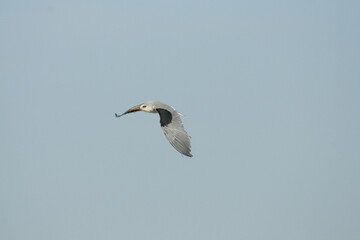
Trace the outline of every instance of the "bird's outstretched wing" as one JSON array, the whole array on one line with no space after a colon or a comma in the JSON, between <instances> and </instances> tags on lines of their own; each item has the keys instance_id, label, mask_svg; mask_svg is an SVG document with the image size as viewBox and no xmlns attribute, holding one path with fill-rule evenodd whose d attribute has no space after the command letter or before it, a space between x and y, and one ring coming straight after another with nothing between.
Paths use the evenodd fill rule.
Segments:
<instances>
[{"instance_id":1,"label":"bird's outstretched wing","mask_svg":"<svg viewBox=\"0 0 360 240\"><path fill-rule=\"evenodd\" d=\"M163 108L157 108L156 110L160 116L160 123L166 137L172 146L180 153L189 157L194 156L190 153L191 151L191 146L190 137L184 129L183 124L181 120L180 115L176 110L165 109Z\"/></svg>"}]
</instances>

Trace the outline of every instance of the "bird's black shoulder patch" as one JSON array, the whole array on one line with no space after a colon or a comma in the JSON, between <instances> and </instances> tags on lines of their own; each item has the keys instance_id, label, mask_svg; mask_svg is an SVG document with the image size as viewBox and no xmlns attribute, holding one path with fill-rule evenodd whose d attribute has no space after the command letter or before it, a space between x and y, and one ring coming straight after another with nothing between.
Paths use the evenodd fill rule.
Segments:
<instances>
[{"instance_id":1,"label":"bird's black shoulder patch","mask_svg":"<svg viewBox=\"0 0 360 240\"><path fill-rule=\"evenodd\" d=\"M172 120L172 116L171 112L168 111L168 110L160 108L158 108L155 110L159 113L160 117L160 121L161 127L167 126Z\"/></svg>"}]
</instances>

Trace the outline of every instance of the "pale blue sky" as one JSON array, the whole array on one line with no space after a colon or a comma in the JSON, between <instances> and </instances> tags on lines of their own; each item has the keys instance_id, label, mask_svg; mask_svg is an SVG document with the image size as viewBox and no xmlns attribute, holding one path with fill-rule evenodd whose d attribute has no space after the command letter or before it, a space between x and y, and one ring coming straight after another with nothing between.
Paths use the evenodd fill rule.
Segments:
<instances>
[{"instance_id":1,"label":"pale blue sky","mask_svg":"<svg viewBox=\"0 0 360 240\"><path fill-rule=\"evenodd\" d=\"M244 239L249 240L360 239L360 26L360 1L355 1L68 1L0 1L0 240L79 240L106 239L157 240L182 239L193 240ZM157 115L138 113L116 119L113 114L149 100L158 100L168 103L186 115L183 119L187 131L192 136L193 158L182 157L167 141L160 127Z\"/></svg>"}]
</instances>

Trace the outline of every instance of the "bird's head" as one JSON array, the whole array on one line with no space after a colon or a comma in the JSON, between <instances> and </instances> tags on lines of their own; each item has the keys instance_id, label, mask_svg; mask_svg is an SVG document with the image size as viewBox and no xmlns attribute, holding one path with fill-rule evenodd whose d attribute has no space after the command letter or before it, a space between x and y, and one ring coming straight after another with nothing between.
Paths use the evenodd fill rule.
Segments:
<instances>
[{"instance_id":1,"label":"bird's head","mask_svg":"<svg viewBox=\"0 0 360 240\"><path fill-rule=\"evenodd\" d=\"M157 112L154 105L151 103L145 103L140 105L140 110L146 112L153 113L157 113Z\"/></svg>"},{"instance_id":2,"label":"bird's head","mask_svg":"<svg viewBox=\"0 0 360 240\"><path fill-rule=\"evenodd\" d=\"M154 102L147 102L133 107L129 109L125 112L124 113L119 115L116 112L115 115L116 117L120 117L129 113L140 111L142 111L152 113L157 113L156 109L155 104Z\"/></svg>"}]
</instances>

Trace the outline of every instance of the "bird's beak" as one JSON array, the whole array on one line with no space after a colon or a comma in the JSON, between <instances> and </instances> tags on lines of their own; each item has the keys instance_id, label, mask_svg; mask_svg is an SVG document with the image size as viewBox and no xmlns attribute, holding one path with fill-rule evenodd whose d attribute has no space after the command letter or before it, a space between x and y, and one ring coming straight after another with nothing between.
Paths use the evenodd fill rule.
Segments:
<instances>
[{"instance_id":1,"label":"bird's beak","mask_svg":"<svg viewBox=\"0 0 360 240\"><path fill-rule=\"evenodd\" d=\"M116 113L115 114L116 117L120 117L126 114L138 111L142 110L140 109L140 105L133 107L129 109L125 112L124 113L119 115Z\"/></svg>"}]
</instances>

